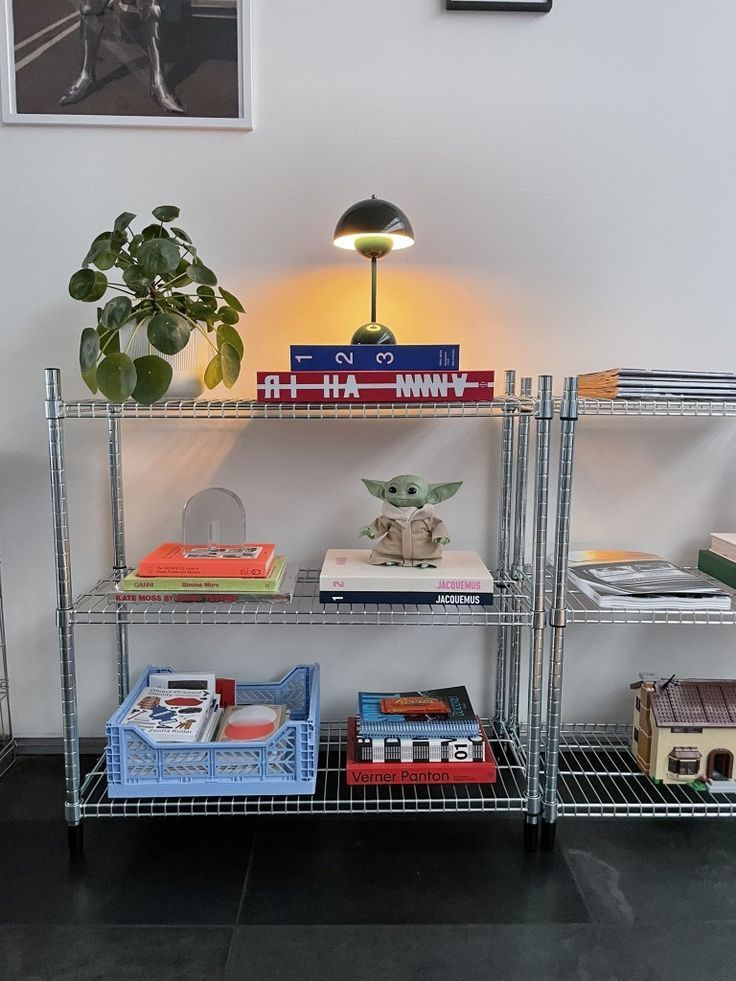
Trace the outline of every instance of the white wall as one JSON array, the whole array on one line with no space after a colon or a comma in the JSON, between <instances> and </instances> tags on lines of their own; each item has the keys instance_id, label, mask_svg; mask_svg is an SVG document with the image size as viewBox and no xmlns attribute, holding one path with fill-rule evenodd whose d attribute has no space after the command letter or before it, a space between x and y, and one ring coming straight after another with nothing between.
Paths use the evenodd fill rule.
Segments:
<instances>
[{"instance_id":1,"label":"white wall","mask_svg":"<svg viewBox=\"0 0 736 981\"><path fill-rule=\"evenodd\" d=\"M3 353L0 393L0 525L14 717L19 736L60 733L50 516L42 396L43 367L61 366L66 396L83 395L75 364L79 330L87 325L86 308L68 299L65 286L92 238L118 213L172 202L225 284L245 299L247 368L240 394L251 395L256 368L287 368L290 341L341 341L366 317L367 267L329 244L334 223L347 204L375 192L399 203L415 224L417 247L387 259L382 270L380 314L404 339L458 340L467 366L553 373L559 389L564 374L623 365L734 369L733 272L736 249L735 4L725 0L558 0L549 16L445 12L441 0L254 0L255 131L251 133L19 126L1 128ZM215 482L233 487L248 503L251 534L272 539L302 564L318 564L326 545L348 545L376 509L358 479L415 470L435 480L463 478L466 486L443 510L456 544L494 554L498 429L494 423L128 425L125 432L129 559L175 533L187 494ZM606 420L580 425L574 541L641 548L691 562L710 530L734 529L733 470L736 430L732 422ZM324 666L324 715L347 712L358 687L467 682L479 699L491 681L489 634L481 630L264 628L220 629L132 628L132 663L212 664L243 677L274 676L294 662L315 658ZM628 718L628 682L641 670L732 676L733 640L726 628L578 628L569 631L565 716ZM75 586L88 586L110 563L104 423L67 425ZM83 734L97 734L115 698L111 628L80 628L77 633Z\"/></svg>"}]
</instances>

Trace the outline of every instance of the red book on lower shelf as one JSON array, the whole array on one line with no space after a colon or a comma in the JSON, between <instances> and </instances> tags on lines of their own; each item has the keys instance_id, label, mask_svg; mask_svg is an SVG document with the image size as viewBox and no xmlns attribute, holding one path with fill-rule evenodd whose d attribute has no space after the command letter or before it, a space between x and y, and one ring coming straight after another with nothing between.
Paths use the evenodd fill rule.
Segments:
<instances>
[{"instance_id":1,"label":"red book on lower shelf","mask_svg":"<svg viewBox=\"0 0 736 981\"><path fill-rule=\"evenodd\" d=\"M258 401L269 403L388 403L477 401L493 400L494 371L379 372L375 371L334 372L301 371L297 372L257 372Z\"/></svg>"},{"instance_id":2,"label":"red book on lower shelf","mask_svg":"<svg viewBox=\"0 0 736 981\"><path fill-rule=\"evenodd\" d=\"M483 736L485 743L485 758L483 762L417 763L392 762L388 763L365 763L357 761L355 751L356 729L356 718L351 716L348 720L348 737L346 771L346 781L349 786L435 785L471 783L476 784L495 783L497 774L496 763L487 736L483 730Z\"/></svg>"}]
</instances>

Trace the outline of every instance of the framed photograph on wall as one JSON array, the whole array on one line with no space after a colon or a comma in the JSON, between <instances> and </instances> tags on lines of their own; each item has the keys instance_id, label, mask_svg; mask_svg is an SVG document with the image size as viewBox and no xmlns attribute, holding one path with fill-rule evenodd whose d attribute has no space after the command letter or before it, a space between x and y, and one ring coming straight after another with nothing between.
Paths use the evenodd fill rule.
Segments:
<instances>
[{"instance_id":1,"label":"framed photograph on wall","mask_svg":"<svg viewBox=\"0 0 736 981\"><path fill-rule=\"evenodd\" d=\"M519 12L517 11L547 12L551 10L553 0L446 0L446 6L448 10L490 10Z\"/></svg>"},{"instance_id":2,"label":"framed photograph on wall","mask_svg":"<svg viewBox=\"0 0 736 981\"><path fill-rule=\"evenodd\" d=\"M251 32L250 0L83 0L1 0L0 34L2 66L2 118L5 123L21 123L233 128L252 129Z\"/></svg>"}]
</instances>

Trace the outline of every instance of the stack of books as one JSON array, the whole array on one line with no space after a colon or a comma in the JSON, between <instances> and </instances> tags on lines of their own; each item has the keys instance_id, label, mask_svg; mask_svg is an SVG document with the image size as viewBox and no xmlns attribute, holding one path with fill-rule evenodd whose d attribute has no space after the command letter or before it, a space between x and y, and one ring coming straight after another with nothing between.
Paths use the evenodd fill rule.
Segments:
<instances>
[{"instance_id":1,"label":"stack of books","mask_svg":"<svg viewBox=\"0 0 736 981\"><path fill-rule=\"evenodd\" d=\"M634 369L619 368L598 372L578 375L578 393L580 397L606 399L691 400L727 401L736 400L736 374L730 373Z\"/></svg>"},{"instance_id":2,"label":"stack of books","mask_svg":"<svg viewBox=\"0 0 736 981\"><path fill-rule=\"evenodd\" d=\"M289 712L285 705L266 704L236 705L236 682L231 679L219 679L209 672L193 673L162 672L150 674L149 683L143 690L122 723L134 725L156 742L167 743L255 742L269 738L288 720Z\"/></svg>"},{"instance_id":3,"label":"stack of books","mask_svg":"<svg viewBox=\"0 0 736 981\"><path fill-rule=\"evenodd\" d=\"M380 403L485 401L493 399L494 371L459 371L459 345L349 345L341 347L326 345L292 345L291 350L291 371L262 371L257 373L258 401L266 403Z\"/></svg>"},{"instance_id":4,"label":"stack of books","mask_svg":"<svg viewBox=\"0 0 736 981\"><path fill-rule=\"evenodd\" d=\"M495 783L496 765L488 739L463 686L422 692L388 693L358 693L358 716L348 718L348 745L346 775L348 785L436 785L466 783Z\"/></svg>"},{"instance_id":5,"label":"stack of books","mask_svg":"<svg viewBox=\"0 0 736 981\"><path fill-rule=\"evenodd\" d=\"M423 569L416 567L373 565L369 562L370 549L329 549L326 554L320 574L320 603L487 606L492 605L494 588L493 578L478 554L472 551L445 550L439 567Z\"/></svg>"},{"instance_id":6,"label":"stack of books","mask_svg":"<svg viewBox=\"0 0 736 981\"><path fill-rule=\"evenodd\" d=\"M731 610L731 598L726 592L693 571L681 568L653 554L621 551L589 551L570 553L569 581L602 609L615 610L661 609L670 610Z\"/></svg>"},{"instance_id":7,"label":"stack of books","mask_svg":"<svg viewBox=\"0 0 736 981\"><path fill-rule=\"evenodd\" d=\"M190 603L252 601L286 602L292 599L298 572L297 566L288 565L285 556L275 554L275 546L270 544L204 545L173 543L164 543L141 561L137 569L117 583L114 598L118 602L140 602L145 603L186 602Z\"/></svg>"},{"instance_id":8,"label":"stack of books","mask_svg":"<svg viewBox=\"0 0 736 981\"><path fill-rule=\"evenodd\" d=\"M698 569L736 590L736 533L711 533L709 549L699 550Z\"/></svg>"}]
</instances>

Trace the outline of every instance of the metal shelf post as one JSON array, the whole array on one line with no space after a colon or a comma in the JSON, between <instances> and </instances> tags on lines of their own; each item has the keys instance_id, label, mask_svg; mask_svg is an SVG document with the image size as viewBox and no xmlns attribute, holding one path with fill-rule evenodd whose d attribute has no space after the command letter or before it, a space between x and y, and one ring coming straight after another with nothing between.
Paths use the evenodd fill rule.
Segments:
<instances>
[{"instance_id":1,"label":"metal shelf post","mask_svg":"<svg viewBox=\"0 0 736 981\"><path fill-rule=\"evenodd\" d=\"M45 373L46 393L46 417L48 421L49 455L57 600L57 611L62 703L62 730L64 750L65 782L65 811L72 854L76 854L81 848L81 825L80 768L76 687L72 580L63 434L63 408L59 369L47 369Z\"/></svg>"},{"instance_id":2,"label":"metal shelf post","mask_svg":"<svg viewBox=\"0 0 736 981\"><path fill-rule=\"evenodd\" d=\"M498 537L498 554L496 580L502 584L510 579L510 552L513 504L513 484L514 414L509 412L505 414L502 423ZM497 642L494 718L495 722L505 722L507 718L507 700L506 677L509 633L503 624L497 629ZM504 396L514 398L516 385L516 371L506 370ZM501 584L499 591L499 605L506 609L507 601Z\"/></svg>"},{"instance_id":3,"label":"metal shelf post","mask_svg":"<svg viewBox=\"0 0 736 981\"><path fill-rule=\"evenodd\" d=\"M545 601L545 574L548 528L549 466L550 432L554 411L552 399L552 376L544 375L539 378L539 407L536 419L535 498L532 557L532 626L530 644L526 751L527 763L527 785L526 789L527 807L524 834L525 850L536 851L542 808L540 781L541 726L543 685L544 642L546 624Z\"/></svg>"},{"instance_id":4,"label":"metal shelf post","mask_svg":"<svg viewBox=\"0 0 736 981\"><path fill-rule=\"evenodd\" d=\"M525 573L525 559L527 500L529 460L529 437L531 420L529 416L519 417L517 425L518 430L514 495L513 528L513 546L510 567L511 577L516 581L523 581ZM515 623L510 632L510 644L508 690L508 726L514 733L518 728L520 682L522 626ZM521 398L530 398L532 391L532 379L524 376L521 380ZM519 604L514 604L515 612Z\"/></svg>"},{"instance_id":5,"label":"metal shelf post","mask_svg":"<svg viewBox=\"0 0 736 981\"><path fill-rule=\"evenodd\" d=\"M15 759L15 743L13 735L10 711L10 702L5 629L3 605L2 585L0 581L0 775L6 771L13 763Z\"/></svg>"},{"instance_id":6,"label":"metal shelf post","mask_svg":"<svg viewBox=\"0 0 736 981\"><path fill-rule=\"evenodd\" d=\"M565 381L564 394L560 409L561 433L559 459L558 492L555 545L555 574L551 613L552 635L548 690L543 808L542 847L549 851L554 844L558 806L557 787L559 767L562 686L566 613L566 600L570 531L575 429L578 415L577 377L567 377Z\"/></svg>"},{"instance_id":7,"label":"metal shelf post","mask_svg":"<svg viewBox=\"0 0 736 981\"><path fill-rule=\"evenodd\" d=\"M118 582L126 573L123 476L122 471L122 447L120 407L110 404L108 412L108 455L111 496L113 553L113 579ZM118 694L120 703L127 697L129 686L128 617L124 614L116 624Z\"/></svg>"}]
</instances>

